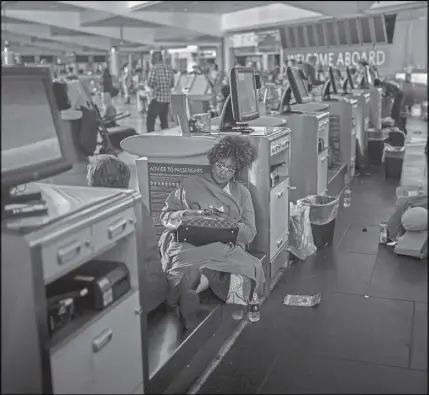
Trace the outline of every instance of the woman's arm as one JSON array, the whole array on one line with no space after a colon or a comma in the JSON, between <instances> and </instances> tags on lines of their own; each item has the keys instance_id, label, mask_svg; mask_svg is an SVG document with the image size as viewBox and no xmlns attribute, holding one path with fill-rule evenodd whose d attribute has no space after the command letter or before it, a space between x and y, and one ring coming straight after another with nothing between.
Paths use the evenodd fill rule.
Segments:
<instances>
[{"instance_id":1,"label":"woman's arm","mask_svg":"<svg viewBox=\"0 0 429 395\"><path fill-rule=\"evenodd\" d=\"M257 233L255 221L255 215L254 208L251 196L249 190L241 184L240 189L243 195L242 202L243 213L239 225L239 230L238 234L237 241L241 243L248 244L252 242Z\"/></svg>"},{"instance_id":2,"label":"woman's arm","mask_svg":"<svg viewBox=\"0 0 429 395\"><path fill-rule=\"evenodd\" d=\"M183 187L180 187L175 190L171 192L167 198L164 206L161 211L160 219L163 226L167 229L171 230L175 230L180 223L180 219L183 217L203 215L200 210L192 210L188 209L184 203L184 192Z\"/></svg>"},{"instance_id":3,"label":"woman's arm","mask_svg":"<svg viewBox=\"0 0 429 395\"><path fill-rule=\"evenodd\" d=\"M183 191L182 187L179 187L171 192L167 198L163 207L161 211L160 219L163 226L169 230L176 229L177 222L182 216L185 209L182 199Z\"/></svg>"}]
</instances>

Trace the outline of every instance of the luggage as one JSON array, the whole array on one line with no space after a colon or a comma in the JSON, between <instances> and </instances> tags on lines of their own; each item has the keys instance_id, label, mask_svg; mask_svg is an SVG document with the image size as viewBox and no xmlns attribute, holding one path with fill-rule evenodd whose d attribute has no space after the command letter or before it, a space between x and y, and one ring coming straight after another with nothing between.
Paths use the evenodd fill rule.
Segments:
<instances>
[{"instance_id":1,"label":"luggage","mask_svg":"<svg viewBox=\"0 0 429 395\"><path fill-rule=\"evenodd\" d=\"M131 136L137 135L137 133L135 129L131 127L124 125L118 125L118 126L107 128L108 135L111 142L114 148L122 150L121 149L120 142L124 139Z\"/></svg>"},{"instance_id":2,"label":"luggage","mask_svg":"<svg viewBox=\"0 0 429 395\"><path fill-rule=\"evenodd\" d=\"M399 180L401 179L403 162L404 160L405 149L402 147L401 149L393 151L386 149L384 150L384 154L385 178L393 178Z\"/></svg>"}]
</instances>

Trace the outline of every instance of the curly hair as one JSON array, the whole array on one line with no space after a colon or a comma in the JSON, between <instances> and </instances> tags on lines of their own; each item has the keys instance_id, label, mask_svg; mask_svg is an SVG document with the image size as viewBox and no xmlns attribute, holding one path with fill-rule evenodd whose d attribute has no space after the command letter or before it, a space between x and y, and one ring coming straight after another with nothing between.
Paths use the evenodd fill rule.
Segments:
<instances>
[{"instance_id":1,"label":"curly hair","mask_svg":"<svg viewBox=\"0 0 429 395\"><path fill-rule=\"evenodd\" d=\"M96 187L127 188L129 187L130 175L130 169L124 162L112 155L96 155L88 166L87 171L87 177L88 185Z\"/></svg>"},{"instance_id":2,"label":"curly hair","mask_svg":"<svg viewBox=\"0 0 429 395\"><path fill-rule=\"evenodd\" d=\"M249 168L256 159L257 155L256 151L248 139L240 136L227 136L222 139L212 148L208 154L208 159L210 164L213 165L222 159L231 158L236 162L236 174L239 174L243 170Z\"/></svg>"}]
</instances>

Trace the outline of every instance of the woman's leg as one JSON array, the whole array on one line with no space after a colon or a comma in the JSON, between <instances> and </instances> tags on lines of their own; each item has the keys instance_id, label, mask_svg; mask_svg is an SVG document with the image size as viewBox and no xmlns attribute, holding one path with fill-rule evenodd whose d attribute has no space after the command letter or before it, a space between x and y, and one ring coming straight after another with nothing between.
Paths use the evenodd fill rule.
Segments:
<instances>
[{"instance_id":1,"label":"woman's leg","mask_svg":"<svg viewBox=\"0 0 429 395\"><path fill-rule=\"evenodd\" d=\"M201 276L200 283L197 288L196 291L198 294L208 289L209 287L209 281L206 276L202 275Z\"/></svg>"},{"instance_id":2,"label":"woman's leg","mask_svg":"<svg viewBox=\"0 0 429 395\"><path fill-rule=\"evenodd\" d=\"M168 299L168 303L173 306L176 306L178 315L180 320L186 329L194 329L198 324L198 319L197 314L199 310L200 300L196 291L201 281L201 274L199 269L190 269L185 273L183 274L178 283L175 279L169 279L170 291Z\"/></svg>"}]
</instances>

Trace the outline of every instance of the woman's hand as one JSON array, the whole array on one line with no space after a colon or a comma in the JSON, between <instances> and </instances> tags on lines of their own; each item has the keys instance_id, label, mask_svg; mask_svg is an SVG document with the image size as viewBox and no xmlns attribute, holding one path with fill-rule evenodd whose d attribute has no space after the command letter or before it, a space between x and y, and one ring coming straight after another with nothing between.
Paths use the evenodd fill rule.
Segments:
<instances>
[{"instance_id":1,"label":"woman's hand","mask_svg":"<svg viewBox=\"0 0 429 395\"><path fill-rule=\"evenodd\" d=\"M183 212L183 217L190 217L201 216L203 215L203 211L201 210L196 210L188 209Z\"/></svg>"}]
</instances>

